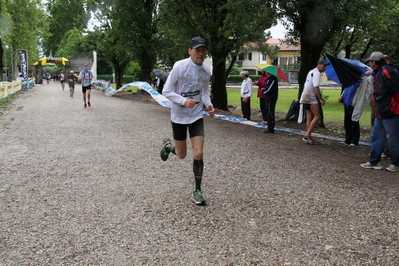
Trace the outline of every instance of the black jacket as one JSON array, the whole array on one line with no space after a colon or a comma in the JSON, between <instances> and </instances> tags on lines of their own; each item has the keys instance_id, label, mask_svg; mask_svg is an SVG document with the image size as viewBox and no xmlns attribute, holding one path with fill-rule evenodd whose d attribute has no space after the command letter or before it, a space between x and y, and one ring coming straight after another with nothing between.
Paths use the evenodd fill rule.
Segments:
<instances>
[{"instance_id":1,"label":"black jacket","mask_svg":"<svg viewBox=\"0 0 399 266\"><path fill-rule=\"evenodd\" d=\"M266 85L262 90L262 92L264 95L265 100L270 101L277 101L278 95L278 81L276 76L272 75L271 74L268 78Z\"/></svg>"},{"instance_id":2,"label":"black jacket","mask_svg":"<svg viewBox=\"0 0 399 266\"><path fill-rule=\"evenodd\" d=\"M382 119L388 119L399 115L399 73L394 70L393 68L388 65L381 65L373 71L374 79L374 88L372 98L372 106L375 117Z\"/></svg>"}]
</instances>

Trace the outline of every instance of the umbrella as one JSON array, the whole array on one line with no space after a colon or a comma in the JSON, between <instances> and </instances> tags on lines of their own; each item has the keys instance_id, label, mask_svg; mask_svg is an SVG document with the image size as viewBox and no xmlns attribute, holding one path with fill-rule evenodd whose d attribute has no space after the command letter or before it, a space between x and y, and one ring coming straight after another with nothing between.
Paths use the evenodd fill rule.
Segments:
<instances>
[{"instance_id":1,"label":"umbrella","mask_svg":"<svg viewBox=\"0 0 399 266\"><path fill-rule=\"evenodd\" d=\"M327 54L327 56L331 65L328 65L325 72L328 78L341 85L345 88L349 87L354 84L361 79L362 75L366 71L370 69L365 65L360 62L356 63L356 60L352 60L340 58Z\"/></svg>"},{"instance_id":2,"label":"umbrella","mask_svg":"<svg viewBox=\"0 0 399 266\"><path fill-rule=\"evenodd\" d=\"M166 82L168 75L165 71L158 69L153 69L153 72L156 76L157 77L164 81L165 82Z\"/></svg>"},{"instance_id":3,"label":"umbrella","mask_svg":"<svg viewBox=\"0 0 399 266\"><path fill-rule=\"evenodd\" d=\"M273 65L267 64L257 64L255 66L273 75L287 82L289 82L287 77L285 73L279 68Z\"/></svg>"}]
</instances>

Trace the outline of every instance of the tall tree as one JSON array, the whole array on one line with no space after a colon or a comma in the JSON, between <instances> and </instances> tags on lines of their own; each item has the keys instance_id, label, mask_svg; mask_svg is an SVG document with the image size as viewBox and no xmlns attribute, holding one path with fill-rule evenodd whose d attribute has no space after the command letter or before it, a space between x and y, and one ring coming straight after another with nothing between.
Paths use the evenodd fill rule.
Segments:
<instances>
[{"instance_id":1,"label":"tall tree","mask_svg":"<svg viewBox=\"0 0 399 266\"><path fill-rule=\"evenodd\" d=\"M138 62L141 68L141 73L140 80L150 82L151 80L150 75L155 64L156 63L158 47L158 31L157 27L158 19L157 12L158 0L116 0L112 10L111 23L114 31L116 31L118 35L118 44L122 46L125 50L129 51L136 62Z\"/></svg>"},{"instance_id":2,"label":"tall tree","mask_svg":"<svg viewBox=\"0 0 399 266\"><path fill-rule=\"evenodd\" d=\"M0 52L1 56L0 69L3 70L4 66L4 59L5 53L6 41L12 29L12 22L7 10L6 1L4 0L0 0ZM1 73L0 80L1 81L3 81L3 76Z\"/></svg>"},{"instance_id":3,"label":"tall tree","mask_svg":"<svg viewBox=\"0 0 399 266\"><path fill-rule=\"evenodd\" d=\"M47 26L46 21L42 19L45 15L40 0L15 0L11 1L6 1L7 5L7 12L9 13L13 26L8 38L7 42L13 51L14 65L13 74L18 74L17 67L19 60L17 60L17 49L24 49L28 51L28 58L31 63L35 61L38 53L38 46L41 41L41 37L45 36L47 31ZM13 77L15 80L16 76Z\"/></svg>"},{"instance_id":4,"label":"tall tree","mask_svg":"<svg viewBox=\"0 0 399 266\"><path fill-rule=\"evenodd\" d=\"M348 18L355 12L366 12L366 10L354 10L352 7L355 1L364 2L364 0L355 0L349 3L345 0L326 1L324 0L300 0L296 1L286 0L271 0L277 11L280 18L284 18L294 28L286 28L289 30L288 35L292 41L299 41L301 48L301 65L298 79L299 83L299 96L302 92L305 81L308 71L315 67L327 42L333 38L334 34L339 31L344 27L348 25Z\"/></svg>"},{"instance_id":5,"label":"tall tree","mask_svg":"<svg viewBox=\"0 0 399 266\"><path fill-rule=\"evenodd\" d=\"M265 35L264 31L269 28L275 23L273 10L266 1L254 0L249 0L244 2L239 0L221 0L217 1L211 0L198 1L190 0L168 0L161 3L162 18L160 23L164 29L162 33L170 40L174 40L173 46L178 45L187 51L188 44L190 39L196 36L201 36L208 41L209 53L212 57L213 71L212 90L214 107L226 110L228 105L227 99L226 82L227 76L226 65L226 61L232 51L237 54L240 47L249 42L261 39L265 40Z\"/></svg>"},{"instance_id":6,"label":"tall tree","mask_svg":"<svg viewBox=\"0 0 399 266\"><path fill-rule=\"evenodd\" d=\"M87 23L90 18L90 10L88 7L88 0L49 0L47 4L47 8L49 13L49 34L44 40L43 46L45 55L50 56L54 56L60 45L62 39L66 33L70 30L74 28L81 32L87 27ZM92 4L91 0L89 3Z\"/></svg>"},{"instance_id":7,"label":"tall tree","mask_svg":"<svg viewBox=\"0 0 399 266\"><path fill-rule=\"evenodd\" d=\"M396 29L392 25L392 21L388 21L390 16L397 8L398 4L396 0L392 1L392 0L383 1L377 0L369 0L367 1L354 1L349 5L350 13L346 18L346 23L343 23L341 29L337 31L326 44L325 50L330 53L337 56L343 51L345 52L345 57L361 60L365 58L374 44L379 43L383 40L389 39L393 34L386 34L387 25L390 25L389 31Z\"/></svg>"}]
</instances>

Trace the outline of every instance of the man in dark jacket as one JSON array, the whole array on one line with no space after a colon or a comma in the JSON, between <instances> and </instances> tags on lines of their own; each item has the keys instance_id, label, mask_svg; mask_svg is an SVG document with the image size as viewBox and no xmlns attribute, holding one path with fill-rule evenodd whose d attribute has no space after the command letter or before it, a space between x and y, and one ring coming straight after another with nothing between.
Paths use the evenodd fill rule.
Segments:
<instances>
[{"instance_id":1,"label":"man in dark jacket","mask_svg":"<svg viewBox=\"0 0 399 266\"><path fill-rule=\"evenodd\" d=\"M381 52L373 52L366 62L369 62L370 66L373 70L374 82L374 88L372 98L372 106L375 119L371 139L371 152L369 162L360 165L364 168L375 169L384 169L380 163L383 150L384 137L386 136L390 152L391 164L386 170L391 171L399 171L399 74L391 67L386 62L384 56Z\"/></svg>"},{"instance_id":2,"label":"man in dark jacket","mask_svg":"<svg viewBox=\"0 0 399 266\"><path fill-rule=\"evenodd\" d=\"M264 100L265 108L267 125L267 129L262 132L266 133L274 133L275 129L275 108L278 97L278 82L277 77L269 73L268 74L268 79L265 88L261 91L263 92L265 101Z\"/></svg>"}]
</instances>

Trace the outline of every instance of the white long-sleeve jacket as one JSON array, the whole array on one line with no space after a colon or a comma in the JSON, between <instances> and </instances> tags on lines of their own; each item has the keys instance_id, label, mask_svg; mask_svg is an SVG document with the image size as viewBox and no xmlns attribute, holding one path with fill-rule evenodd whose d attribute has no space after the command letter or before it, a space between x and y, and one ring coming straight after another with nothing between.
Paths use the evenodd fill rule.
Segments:
<instances>
[{"instance_id":1,"label":"white long-sleeve jacket","mask_svg":"<svg viewBox=\"0 0 399 266\"><path fill-rule=\"evenodd\" d=\"M172 102L171 117L172 122L180 124L190 124L203 117L203 104L207 107L213 106L210 99L208 90L210 77L210 70L204 63L200 65L196 64L189 58L176 62L163 88L162 94ZM194 108L189 108L183 105L187 99L195 99L197 103Z\"/></svg>"},{"instance_id":2,"label":"white long-sleeve jacket","mask_svg":"<svg viewBox=\"0 0 399 266\"><path fill-rule=\"evenodd\" d=\"M246 77L248 78L242 82L241 89L240 94L241 92L241 98L251 97L252 95L253 83L250 77Z\"/></svg>"}]
</instances>

